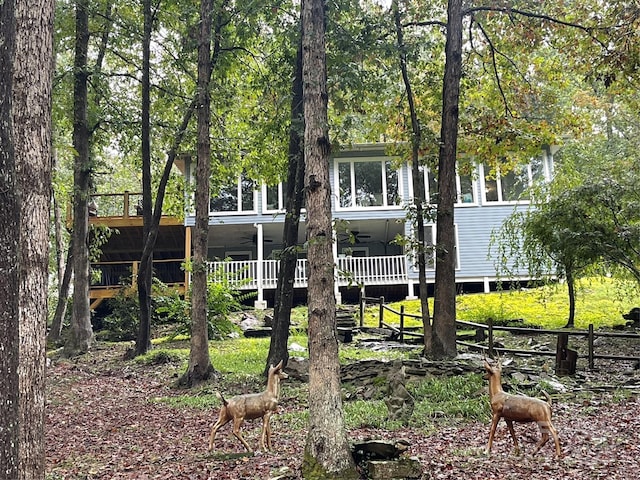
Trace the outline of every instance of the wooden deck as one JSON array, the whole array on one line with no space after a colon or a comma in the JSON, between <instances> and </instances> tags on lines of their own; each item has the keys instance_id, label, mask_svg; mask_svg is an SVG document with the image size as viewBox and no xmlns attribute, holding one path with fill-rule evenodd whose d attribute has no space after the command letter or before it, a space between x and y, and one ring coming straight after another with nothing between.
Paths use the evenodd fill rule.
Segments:
<instances>
[{"instance_id":1,"label":"wooden deck","mask_svg":"<svg viewBox=\"0 0 640 480\"><path fill-rule=\"evenodd\" d=\"M95 308L106 299L114 298L125 288L135 290L138 268L143 248L143 219L139 207L142 197L141 193L124 192L119 194L105 194L93 195L89 215L90 224L111 228L111 234L105 244L101 246L100 260L92 263L92 284L90 288L91 309ZM183 296L188 286L188 275L182 266L189 257L189 252L186 246L190 244L190 232L181 219L173 216L163 215L160 221L160 230L154 251L154 276L171 288L175 289Z\"/></svg>"}]
</instances>

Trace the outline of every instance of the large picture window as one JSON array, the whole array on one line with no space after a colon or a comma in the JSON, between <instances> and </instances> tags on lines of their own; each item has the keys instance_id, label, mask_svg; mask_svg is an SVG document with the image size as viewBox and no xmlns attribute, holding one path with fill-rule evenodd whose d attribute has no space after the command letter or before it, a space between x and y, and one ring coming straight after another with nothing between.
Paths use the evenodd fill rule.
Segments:
<instances>
[{"instance_id":1,"label":"large picture window","mask_svg":"<svg viewBox=\"0 0 640 480\"><path fill-rule=\"evenodd\" d=\"M243 174L238 180L236 184L221 189L218 194L212 197L210 203L210 210L213 212L231 212L235 213L242 212L251 212L255 211L255 182L247 177Z\"/></svg>"},{"instance_id":2,"label":"large picture window","mask_svg":"<svg viewBox=\"0 0 640 480\"><path fill-rule=\"evenodd\" d=\"M517 166L509 170L501 171L499 165L494 169L483 163L484 195L484 199L487 203L496 202L526 202L530 200L530 187L536 182L544 180L545 176L542 159L537 157L530 164L522 166Z\"/></svg>"},{"instance_id":3,"label":"large picture window","mask_svg":"<svg viewBox=\"0 0 640 480\"><path fill-rule=\"evenodd\" d=\"M476 204L476 181L473 174L456 174L456 204ZM429 169L425 167L419 167L423 175L421 178L422 185L426 185L425 198L429 203L434 205L438 204L439 199L438 190L438 182L437 175Z\"/></svg>"},{"instance_id":4,"label":"large picture window","mask_svg":"<svg viewBox=\"0 0 640 480\"><path fill-rule=\"evenodd\" d=\"M371 160L349 159L337 161L337 184L339 192L339 208L361 208L399 206L401 201L398 172L392 166L389 160Z\"/></svg>"}]
</instances>

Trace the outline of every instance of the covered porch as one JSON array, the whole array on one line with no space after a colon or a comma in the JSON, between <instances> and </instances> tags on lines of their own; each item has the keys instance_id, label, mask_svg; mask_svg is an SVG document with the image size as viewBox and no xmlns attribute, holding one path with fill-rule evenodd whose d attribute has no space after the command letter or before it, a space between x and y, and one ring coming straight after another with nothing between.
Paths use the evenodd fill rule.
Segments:
<instances>
[{"instance_id":1,"label":"covered porch","mask_svg":"<svg viewBox=\"0 0 640 480\"><path fill-rule=\"evenodd\" d=\"M336 280L334 286L337 301L341 304L341 296L338 287L356 287L380 285L407 285L407 296L411 295L413 290L413 282L407 274L407 257L403 255L358 257L346 256L340 256L336 258L335 269ZM227 278L242 291L253 290L257 292L256 306L266 308L264 291L276 289L280 260L227 260L225 261L214 261L209 263L209 273L214 276L219 275ZM297 259L297 264L294 281L294 288L306 288L308 284L307 258Z\"/></svg>"}]
</instances>

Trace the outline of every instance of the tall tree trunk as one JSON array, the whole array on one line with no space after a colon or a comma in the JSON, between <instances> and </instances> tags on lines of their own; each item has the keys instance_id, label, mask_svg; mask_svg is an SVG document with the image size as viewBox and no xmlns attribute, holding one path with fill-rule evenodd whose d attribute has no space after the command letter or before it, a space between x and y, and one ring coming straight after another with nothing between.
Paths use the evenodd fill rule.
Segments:
<instances>
[{"instance_id":1,"label":"tall tree trunk","mask_svg":"<svg viewBox=\"0 0 640 480\"><path fill-rule=\"evenodd\" d=\"M54 344L58 342L60 338L64 318L66 314L68 304L69 288L73 271L72 254L72 248L70 244L65 253L65 243L63 235L63 215L61 211L60 203L56 197L55 191L52 184L51 189L51 198L53 206L55 249L58 284L58 295L56 308L46 340L48 344ZM56 172L57 160L55 150L52 145L52 172Z\"/></svg>"},{"instance_id":2,"label":"tall tree trunk","mask_svg":"<svg viewBox=\"0 0 640 480\"><path fill-rule=\"evenodd\" d=\"M325 21L324 2L320 0L302 0L302 30L303 72L305 181L307 217L308 259L309 270L308 287L309 401L309 424L303 464L303 473L306 478L358 478L346 435L340 385L340 371L336 323L336 303L333 291L334 280L333 237L331 214L329 171L330 143L328 133L325 43Z\"/></svg>"},{"instance_id":3,"label":"tall tree trunk","mask_svg":"<svg viewBox=\"0 0 640 480\"><path fill-rule=\"evenodd\" d=\"M462 0L449 0L448 5L448 13L447 34L445 50L445 69L443 87L443 100L438 175L439 197L437 217L436 262L432 354L436 357L455 357L457 353L455 324L456 316L456 288L455 277L456 259L454 213L454 207L456 199L456 165L460 86L462 59Z\"/></svg>"},{"instance_id":4,"label":"tall tree trunk","mask_svg":"<svg viewBox=\"0 0 640 480\"><path fill-rule=\"evenodd\" d=\"M15 32L14 1L0 2L0 243L2 250L0 257L0 298L4 299L0 313L0 386L0 464L3 478L12 479L18 478L19 468L19 387L18 367L19 363L19 302L15 289L19 282L20 241L16 233L20 224L20 209L18 189L11 114Z\"/></svg>"},{"instance_id":5,"label":"tall tree trunk","mask_svg":"<svg viewBox=\"0 0 640 480\"><path fill-rule=\"evenodd\" d=\"M297 249L300 215L304 197L304 159L302 145L304 132L302 88L302 50L301 39L299 39L293 79L290 134L288 153L287 191L286 212L283 234L283 243L275 296L273 326L269 352L265 369L266 376L270 365L277 365L281 359L286 364L288 360L288 352L287 345L289 336L290 318L293 301L295 274L297 263Z\"/></svg>"},{"instance_id":6,"label":"tall tree trunk","mask_svg":"<svg viewBox=\"0 0 640 480\"><path fill-rule=\"evenodd\" d=\"M174 162L180 149L189 124L199 104L199 91L185 110L181 123L177 129L173 142L167 153L167 157L162 175L159 181L150 224L145 238L140 264L145 265L152 263L153 254L159 231L159 227L162 214L162 208L167 185ZM216 63L220 53L220 31L222 27L222 22L219 15L216 25L216 29L213 35L214 41L214 48L209 61L209 79L213 68Z\"/></svg>"},{"instance_id":7,"label":"tall tree trunk","mask_svg":"<svg viewBox=\"0 0 640 480\"><path fill-rule=\"evenodd\" d=\"M141 130L142 175L143 239L143 246L148 236L152 222L151 165L150 114L150 47L153 21L151 5L151 0L143 0L144 31L142 44L143 48L142 75ZM138 272L137 287L140 311L139 312L139 327L136 342L135 355L141 355L147 352L151 344L151 295L153 272L153 251L140 264Z\"/></svg>"},{"instance_id":8,"label":"tall tree trunk","mask_svg":"<svg viewBox=\"0 0 640 480\"><path fill-rule=\"evenodd\" d=\"M74 71L74 110L73 145L75 150L74 169L73 232L74 285L73 300L73 308L70 333L64 348L66 355L71 356L87 352L93 340L93 335L90 316L89 293L88 217L88 201L90 193L91 167L88 120L88 77L87 60L89 36L88 13L88 0L76 0L76 29Z\"/></svg>"},{"instance_id":9,"label":"tall tree trunk","mask_svg":"<svg viewBox=\"0 0 640 480\"><path fill-rule=\"evenodd\" d=\"M401 72L406 91L410 114L412 131L411 142L411 160L414 197L413 201L415 210L415 227L416 243L415 248L417 256L419 275L419 294L424 336L424 355L430 355L432 348L432 328L428 300L428 288L426 278L426 261L427 249L425 243L424 220L425 191L424 184L421 180L422 174L420 170L419 151L421 143L421 130L415 105L414 97L408 72L406 46L404 42L403 30L398 0L393 0L392 7L394 15L397 42Z\"/></svg>"},{"instance_id":10,"label":"tall tree trunk","mask_svg":"<svg viewBox=\"0 0 640 480\"><path fill-rule=\"evenodd\" d=\"M196 181L196 217L194 235L191 330L190 353L188 369L178 382L183 385L191 386L209 379L215 372L210 360L208 346L207 295L207 263L210 197L210 100L209 83L211 71L210 60L213 0L201 0L201 24L198 51L198 90L199 96Z\"/></svg>"},{"instance_id":11,"label":"tall tree trunk","mask_svg":"<svg viewBox=\"0 0 640 480\"><path fill-rule=\"evenodd\" d=\"M20 234L20 280L18 285L20 334L19 395L20 440L19 453L19 480L44 478L45 468L44 439L45 373L45 343L47 320L49 232L51 189L51 98L53 59L53 0L21 0L16 2L16 43L14 67L13 119L18 186L21 194L20 223L17 230Z\"/></svg>"},{"instance_id":12,"label":"tall tree trunk","mask_svg":"<svg viewBox=\"0 0 640 480\"><path fill-rule=\"evenodd\" d=\"M69 291L73 269L73 242L70 242L68 251L66 264L64 270L62 281L60 283L58 291L58 296L56 308L47 337L47 343L54 344L59 341L61 335L62 327L67 307Z\"/></svg>"}]
</instances>

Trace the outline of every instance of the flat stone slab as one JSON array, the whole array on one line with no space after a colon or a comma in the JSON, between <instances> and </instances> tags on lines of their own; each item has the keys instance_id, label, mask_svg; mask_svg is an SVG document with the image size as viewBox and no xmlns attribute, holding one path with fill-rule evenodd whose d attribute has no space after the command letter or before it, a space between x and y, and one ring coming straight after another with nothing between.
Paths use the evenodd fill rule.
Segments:
<instances>
[{"instance_id":1,"label":"flat stone slab","mask_svg":"<svg viewBox=\"0 0 640 480\"><path fill-rule=\"evenodd\" d=\"M368 478L372 480L390 480L413 479L419 479L422 475L422 468L418 459L413 457L408 458L401 458L394 460L373 460L364 462L364 466L367 470Z\"/></svg>"}]
</instances>

